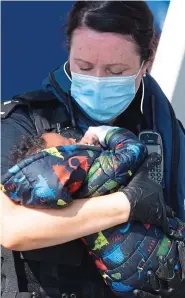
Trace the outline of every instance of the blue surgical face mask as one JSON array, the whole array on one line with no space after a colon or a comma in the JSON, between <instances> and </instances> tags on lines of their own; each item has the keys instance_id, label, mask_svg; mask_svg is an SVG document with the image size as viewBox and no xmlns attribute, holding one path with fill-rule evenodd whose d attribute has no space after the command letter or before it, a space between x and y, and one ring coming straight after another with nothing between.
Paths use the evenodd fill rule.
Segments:
<instances>
[{"instance_id":1,"label":"blue surgical face mask","mask_svg":"<svg viewBox=\"0 0 185 298\"><path fill-rule=\"evenodd\" d=\"M136 93L135 81L142 67L143 63L142 63L141 67L137 74L132 76L124 77L97 77L80 74L72 72L72 76L71 95L83 110L93 119L101 123L105 123L109 122L114 119L119 115L126 110L134 98Z\"/></svg>"}]
</instances>

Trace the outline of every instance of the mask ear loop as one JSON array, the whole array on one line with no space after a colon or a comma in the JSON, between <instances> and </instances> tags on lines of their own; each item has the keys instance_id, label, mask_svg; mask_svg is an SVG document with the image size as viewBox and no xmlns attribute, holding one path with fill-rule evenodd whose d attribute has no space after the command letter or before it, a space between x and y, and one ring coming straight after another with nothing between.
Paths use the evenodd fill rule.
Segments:
<instances>
[{"instance_id":1,"label":"mask ear loop","mask_svg":"<svg viewBox=\"0 0 185 298\"><path fill-rule=\"evenodd\" d=\"M135 77L135 80L137 78L143 66L145 61L143 61L139 70Z\"/></svg>"},{"instance_id":2,"label":"mask ear loop","mask_svg":"<svg viewBox=\"0 0 185 298\"><path fill-rule=\"evenodd\" d=\"M143 113L143 108L144 94L144 84L143 77L141 81L142 83L142 95L140 108L142 115ZM136 75L135 80L137 78L143 66L145 61L143 61L139 70L137 74Z\"/></svg>"},{"instance_id":3,"label":"mask ear loop","mask_svg":"<svg viewBox=\"0 0 185 298\"><path fill-rule=\"evenodd\" d=\"M71 78L68 74L66 70L66 65L70 62L68 61L67 60L64 64L63 68L64 72L68 79L72 82L72 79Z\"/></svg>"}]
</instances>

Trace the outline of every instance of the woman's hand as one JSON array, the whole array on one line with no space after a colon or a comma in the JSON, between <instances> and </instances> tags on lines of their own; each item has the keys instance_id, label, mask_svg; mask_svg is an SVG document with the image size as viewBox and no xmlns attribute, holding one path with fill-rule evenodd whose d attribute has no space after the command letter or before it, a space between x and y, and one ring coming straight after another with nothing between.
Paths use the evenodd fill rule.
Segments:
<instances>
[{"instance_id":1,"label":"woman's hand","mask_svg":"<svg viewBox=\"0 0 185 298\"><path fill-rule=\"evenodd\" d=\"M161 186L153 181L148 177L148 172L155 164L160 162L160 158L158 154L152 153L154 154L149 155L132 180L124 189L123 186L120 190L125 193L130 203L131 209L129 220L139 221L146 224L147 223L153 224L162 228L167 234L171 233L169 229L168 222L168 217L174 217L174 213L165 203L163 197L163 190Z\"/></svg>"}]
</instances>

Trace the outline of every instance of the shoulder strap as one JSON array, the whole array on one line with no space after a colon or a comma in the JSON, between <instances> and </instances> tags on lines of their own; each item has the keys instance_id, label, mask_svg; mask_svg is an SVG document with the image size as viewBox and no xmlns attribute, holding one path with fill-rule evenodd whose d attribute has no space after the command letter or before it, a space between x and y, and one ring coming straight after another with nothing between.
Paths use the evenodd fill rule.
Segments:
<instances>
[{"instance_id":1,"label":"shoulder strap","mask_svg":"<svg viewBox=\"0 0 185 298\"><path fill-rule=\"evenodd\" d=\"M13 98L14 100L21 99L28 102L44 102L49 101L56 100L56 99L55 95L51 92L49 91L45 91L41 89L37 90L31 91L17 95L16 94Z\"/></svg>"},{"instance_id":2,"label":"shoulder strap","mask_svg":"<svg viewBox=\"0 0 185 298\"><path fill-rule=\"evenodd\" d=\"M178 122L182 131L183 131L183 132L185 136L185 128L180 120L178 120Z\"/></svg>"},{"instance_id":3,"label":"shoulder strap","mask_svg":"<svg viewBox=\"0 0 185 298\"><path fill-rule=\"evenodd\" d=\"M177 120L173 109L169 101L168 102L170 112L172 129L172 141L173 139L172 146L172 150L171 169L171 186L170 190L171 194L171 206L176 213L177 215L179 207L177 198L178 196L178 170L179 166L180 148L180 144L178 128L178 120Z\"/></svg>"},{"instance_id":4,"label":"shoulder strap","mask_svg":"<svg viewBox=\"0 0 185 298\"><path fill-rule=\"evenodd\" d=\"M52 92L47 92L43 90L34 90L36 91L32 91L24 93L14 96L11 100L5 101L6 100L1 101L1 112L0 114L2 119L4 119L6 118L13 112L14 108L20 105L30 106L28 105L30 104L40 102L44 102L56 100L56 98Z\"/></svg>"},{"instance_id":5,"label":"shoulder strap","mask_svg":"<svg viewBox=\"0 0 185 298\"><path fill-rule=\"evenodd\" d=\"M1 109L0 116L1 114L1 119L4 119L8 117L13 111L17 106L22 105L28 106L28 102L24 101L20 99L15 99L17 100L11 99L13 100L6 101L2 101L1 104Z\"/></svg>"},{"instance_id":6,"label":"shoulder strap","mask_svg":"<svg viewBox=\"0 0 185 298\"><path fill-rule=\"evenodd\" d=\"M69 117L65 105L59 102L52 92L47 92L40 90L36 90L38 91L33 91L14 96L12 100L6 101L1 102L1 119L6 119L12 114L16 107L21 106L27 106L28 108L29 114L31 118L35 125L38 134L42 134L45 132L54 131L58 131L57 127L64 127L70 125L69 121Z\"/></svg>"}]
</instances>

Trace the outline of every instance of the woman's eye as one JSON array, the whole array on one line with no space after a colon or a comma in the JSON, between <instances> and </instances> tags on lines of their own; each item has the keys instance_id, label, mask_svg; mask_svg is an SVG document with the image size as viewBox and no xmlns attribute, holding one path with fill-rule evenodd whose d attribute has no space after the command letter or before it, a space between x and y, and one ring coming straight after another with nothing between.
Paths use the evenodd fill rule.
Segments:
<instances>
[{"instance_id":1,"label":"woman's eye","mask_svg":"<svg viewBox=\"0 0 185 298\"><path fill-rule=\"evenodd\" d=\"M124 73L122 72L110 72L111 74L116 75L122 75Z\"/></svg>"},{"instance_id":2,"label":"woman's eye","mask_svg":"<svg viewBox=\"0 0 185 298\"><path fill-rule=\"evenodd\" d=\"M81 71L89 71L93 68L80 68Z\"/></svg>"},{"instance_id":3,"label":"woman's eye","mask_svg":"<svg viewBox=\"0 0 185 298\"><path fill-rule=\"evenodd\" d=\"M123 69L125 70L119 71L108 70L108 73L111 75L119 76L120 75L125 75L126 73L127 71L128 73L128 69Z\"/></svg>"},{"instance_id":4,"label":"woman's eye","mask_svg":"<svg viewBox=\"0 0 185 298\"><path fill-rule=\"evenodd\" d=\"M108 70L108 73L112 75L121 75L125 72L123 71L118 71L120 72L116 71L118 72L114 71Z\"/></svg>"}]
</instances>

